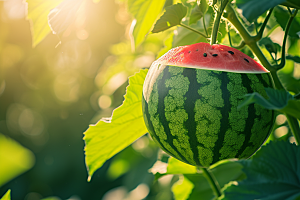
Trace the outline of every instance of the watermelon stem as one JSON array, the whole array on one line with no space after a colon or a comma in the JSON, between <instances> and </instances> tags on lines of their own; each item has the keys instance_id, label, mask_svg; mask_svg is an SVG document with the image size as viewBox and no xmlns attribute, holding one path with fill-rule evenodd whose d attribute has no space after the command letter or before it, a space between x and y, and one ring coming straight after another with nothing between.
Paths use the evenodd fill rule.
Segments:
<instances>
[{"instance_id":1,"label":"watermelon stem","mask_svg":"<svg viewBox=\"0 0 300 200\"><path fill-rule=\"evenodd\" d=\"M203 17L203 27L205 31L206 35L208 35L207 28L206 30L205 18L205 14Z\"/></svg>"},{"instance_id":2,"label":"watermelon stem","mask_svg":"<svg viewBox=\"0 0 300 200\"><path fill-rule=\"evenodd\" d=\"M275 65L276 70L278 70L282 69L285 65L286 58L285 54L285 50L286 44L288 33L290 29L292 22L296 15L298 11L296 8L295 10L291 15L285 29L285 33L283 42L282 46L282 50L281 61L279 65Z\"/></svg>"},{"instance_id":3,"label":"watermelon stem","mask_svg":"<svg viewBox=\"0 0 300 200\"><path fill-rule=\"evenodd\" d=\"M258 33L255 37L256 41L258 41L263 37L263 33L267 24L267 22L268 22L274 8L271 8L269 12L268 13L267 17L265 19L263 24L260 29Z\"/></svg>"},{"instance_id":4,"label":"watermelon stem","mask_svg":"<svg viewBox=\"0 0 300 200\"><path fill-rule=\"evenodd\" d=\"M211 37L211 41L210 43L211 45L216 44L218 34L219 26L221 18L222 15L225 8L228 3L228 0L223 0L225 1L221 1L221 6L219 10L217 12L217 16L216 14L215 20L213 25L213 29Z\"/></svg>"},{"instance_id":5,"label":"watermelon stem","mask_svg":"<svg viewBox=\"0 0 300 200\"><path fill-rule=\"evenodd\" d=\"M245 42L242 40L240 44L238 46L234 47L234 44L233 46L231 39L230 32L228 29L228 39L231 47L232 47L236 49L240 49L244 47L245 46Z\"/></svg>"},{"instance_id":6,"label":"watermelon stem","mask_svg":"<svg viewBox=\"0 0 300 200\"><path fill-rule=\"evenodd\" d=\"M204 177L206 178L210 185L213 191L217 197L223 196L222 195L221 189L218 182L215 177L213 173L209 171L210 170L206 168L202 168L198 167L198 171L200 168L203 172Z\"/></svg>"},{"instance_id":7,"label":"watermelon stem","mask_svg":"<svg viewBox=\"0 0 300 200\"><path fill-rule=\"evenodd\" d=\"M206 38L208 38L210 37L206 35L195 29L193 29L193 28L186 25L182 23L178 24L183 27L196 33L201 35L202 36Z\"/></svg>"}]
</instances>

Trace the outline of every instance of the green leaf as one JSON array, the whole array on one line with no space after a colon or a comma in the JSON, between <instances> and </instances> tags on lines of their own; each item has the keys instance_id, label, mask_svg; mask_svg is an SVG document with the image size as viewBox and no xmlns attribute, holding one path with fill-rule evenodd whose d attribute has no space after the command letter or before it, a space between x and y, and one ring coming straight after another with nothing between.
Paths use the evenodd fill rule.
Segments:
<instances>
[{"instance_id":1,"label":"green leaf","mask_svg":"<svg viewBox=\"0 0 300 200\"><path fill-rule=\"evenodd\" d=\"M12 179L28 170L33 167L35 160L34 156L31 151L30 151L11 139L1 134L0 135L0 158L1 162L0 171L0 187Z\"/></svg>"},{"instance_id":2,"label":"green leaf","mask_svg":"<svg viewBox=\"0 0 300 200\"><path fill-rule=\"evenodd\" d=\"M77 13L82 4L83 4L84 0L65 0L55 8L51 10L48 16L48 23L53 33L53 34L57 34L61 33L67 29L75 20L78 14L79 13Z\"/></svg>"},{"instance_id":3,"label":"green leaf","mask_svg":"<svg viewBox=\"0 0 300 200\"><path fill-rule=\"evenodd\" d=\"M184 18L187 12L187 8L181 4L177 4L170 6L166 7L166 11L164 13L156 23L152 31L153 33L157 33L168 29L172 27L180 24L182 19Z\"/></svg>"},{"instance_id":4,"label":"green leaf","mask_svg":"<svg viewBox=\"0 0 300 200\"><path fill-rule=\"evenodd\" d=\"M258 18L261 15L266 11L286 1L287 0L271 0L273 1L267 0L236 0L236 4L238 7L238 8L242 10L242 13L245 18L249 21L251 22Z\"/></svg>"},{"instance_id":5,"label":"green leaf","mask_svg":"<svg viewBox=\"0 0 300 200\"><path fill-rule=\"evenodd\" d=\"M189 25L196 23L198 20L202 18L204 14L201 9L200 7L201 6L196 4L194 8L192 9L191 14L189 20Z\"/></svg>"},{"instance_id":6,"label":"green leaf","mask_svg":"<svg viewBox=\"0 0 300 200\"><path fill-rule=\"evenodd\" d=\"M282 5L286 5L284 6L295 8L300 9L300 1L298 0L288 0L281 4Z\"/></svg>"},{"instance_id":7,"label":"green leaf","mask_svg":"<svg viewBox=\"0 0 300 200\"><path fill-rule=\"evenodd\" d=\"M203 14L205 14L208 8L208 6L206 0L200 0L200 9Z\"/></svg>"},{"instance_id":8,"label":"green leaf","mask_svg":"<svg viewBox=\"0 0 300 200\"><path fill-rule=\"evenodd\" d=\"M133 39L132 43L133 43L135 47L139 46L144 40L150 31L156 19L157 19L161 12L165 3L165 0L128 0L128 6L130 13L134 16L135 20L132 25L133 26L132 33Z\"/></svg>"},{"instance_id":9,"label":"green leaf","mask_svg":"<svg viewBox=\"0 0 300 200\"><path fill-rule=\"evenodd\" d=\"M5 193L7 194L4 194L4 195L0 200L11 200L11 190L9 190Z\"/></svg>"},{"instance_id":10,"label":"green leaf","mask_svg":"<svg viewBox=\"0 0 300 200\"><path fill-rule=\"evenodd\" d=\"M249 160L241 161L245 173L247 177L245 180L238 182L238 185L232 185L226 188L224 192L225 195L224 200L234 200L238 199L249 200L257 199L264 200L293 200L300 197L300 188L299 184L300 176L299 170L300 162L299 158L300 156L300 147L284 141L271 142L263 147Z\"/></svg>"},{"instance_id":11,"label":"green leaf","mask_svg":"<svg viewBox=\"0 0 300 200\"><path fill-rule=\"evenodd\" d=\"M189 21L189 25L195 23L204 16L208 8L206 0L201 0L199 5L196 4L195 6L192 10Z\"/></svg>"},{"instance_id":12,"label":"green leaf","mask_svg":"<svg viewBox=\"0 0 300 200\"><path fill-rule=\"evenodd\" d=\"M106 161L125 148L147 132L146 127L144 123L142 109L142 93L143 83L148 70L147 69L139 71L140 72L129 78L129 85L126 92L125 99L122 105L114 110L113 113L112 118L108 119L102 119L95 125L90 125L89 129L85 133L84 139L86 144L85 146L86 164L88 171L90 180L95 171L103 165L105 161Z\"/></svg>"},{"instance_id":13,"label":"green leaf","mask_svg":"<svg viewBox=\"0 0 300 200\"><path fill-rule=\"evenodd\" d=\"M49 12L63 1L64 0L26 0L26 1L28 5L27 19L30 21L32 38L32 46L34 47L44 39L51 31L51 30L48 24L48 16Z\"/></svg>"},{"instance_id":14,"label":"green leaf","mask_svg":"<svg viewBox=\"0 0 300 200\"><path fill-rule=\"evenodd\" d=\"M238 108L240 108L246 105L253 104L251 103L256 103L261 106L267 109L276 110L285 113L289 114L299 119L300 119L300 100L298 100L294 99L292 95L288 92L283 90L277 90L270 88L265 88L267 95L270 99L266 99L259 94L257 92L245 95L246 99L240 104Z\"/></svg>"}]
</instances>

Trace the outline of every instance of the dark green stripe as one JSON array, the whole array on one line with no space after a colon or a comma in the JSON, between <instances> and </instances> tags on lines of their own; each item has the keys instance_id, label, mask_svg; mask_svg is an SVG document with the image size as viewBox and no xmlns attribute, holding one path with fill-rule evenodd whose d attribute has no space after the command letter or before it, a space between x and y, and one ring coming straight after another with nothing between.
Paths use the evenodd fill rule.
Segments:
<instances>
[{"instance_id":1,"label":"dark green stripe","mask_svg":"<svg viewBox=\"0 0 300 200\"><path fill-rule=\"evenodd\" d=\"M218 139L215 144L215 147L213 151L213 155L214 155L213 159L213 163L218 162L220 157L220 153L219 151L221 146L223 145L225 134L229 127L229 114L231 110L231 106L231 104L229 100L230 96L230 93L227 88L227 83L228 85L229 81L227 74L229 72L222 72L222 73L218 75L216 73L215 77L216 75L222 82L221 86L222 94L222 98L224 101L224 106L223 107L219 109L222 114L222 119L219 121L221 122L220 131L218 135ZM230 105L230 106L225 106L228 105Z\"/></svg>"},{"instance_id":2,"label":"dark green stripe","mask_svg":"<svg viewBox=\"0 0 300 200\"><path fill-rule=\"evenodd\" d=\"M145 123L150 134L152 138L155 142L157 142L161 149L165 151L165 152L169 152L169 155L170 154L174 157L175 157L174 155L170 153L170 152L164 148L164 146L161 142L159 138L155 133L153 125L151 120L150 119L150 115L148 109L148 105L143 95L142 105L143 107L143 115Z\"/></svg>"},{"instance_id":3,"label":"dark green stripe","mask_svg":"<svg viewBox=\"0 0 300 200\"><path fill-rule=\"evenodd\" d=\"M267 83L263 78L262 75L264 74L258 74L257 76L261 84L262 83L265 89L266 88L272 87L272 85ZM268 76L270 84L272 81L271 79L270 81L270 75L265 74Z\"/></svg>"},{"instance_id":4,"label":"dark green stripe","mask_svg":"<svg viewBox=\"0 0 300 200\"><path fill-rule=\"evenodd\" d=\"M189 163L186 159L177 149L174 145L173 142L174 139L177 139L177 137L172 135L168 124L169 124L167 120L166 121L165 110L164 98L168 95L170 88L166 87L165 83L167 79L171 79L171 75L169 71L169 66L168 66L164 69L163 74L164 72L162 79L157 82L157 85L160 87L159 92L158 99L159 97L158 103L158 107L157 112L159 115L159 119L162 124L164 128L164 130L167 136L167 141L172 148L177 152L182 159L183 162Z\"/></svg>"},{"instance_id":5,"label":"dark green stripe","mask_svg":"<svg viewBox=\"0 0 300 200\"><path fill-rule=\"evenodd\" d=\"M184 108L188 114L188 119L185 123L185 127L188 131L189 141L191 148L194 154L193 156L194 160L198 166L201 166L199 159L199 153L197 147L199 145L204 147L204 145L199 143L196 136L196 131L195 110L195 104L196 100L201 98L197 91L201 86L201 84L197 82L197 76L196 69L189 68L185 68L183 72L184 76L189 78L190 83L189 85L189 89L185 96L187 98L185 102Z\"/></svg>"},{"instance_id":6,"label":"dark green stripe","mask_svg":"<svg viewBox=\"0 0 300 200\"><path fill-rule=\"evenodd\" d=\"M251 129L253 126L256 118L254 104L250 104L248 107L248 117L246 121L246 126L243 134L245 135L245 140L243 144L235 157L239 158L239 157L248 146L253 146L252 142L250 142L251 134ZM250 85L252 84L251 81L246 74L241 74L242 78L242 82L243 86L247 89L247 93L252 93L254 92Z\"/></svg>"}]
</instances>

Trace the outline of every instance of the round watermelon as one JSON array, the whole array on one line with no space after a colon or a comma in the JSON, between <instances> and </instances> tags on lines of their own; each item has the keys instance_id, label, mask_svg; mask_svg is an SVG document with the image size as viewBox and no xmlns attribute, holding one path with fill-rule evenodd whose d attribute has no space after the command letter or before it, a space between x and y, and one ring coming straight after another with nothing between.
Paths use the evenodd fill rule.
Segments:
<instances>
[{"instance_id":1,"label":"round watermelon","mask_svg":"<svg viewBox=\"0 0 300 200\"><path fill-rule=\"evenodd\" d=\"M186 163L196 166L207 167L223 159L236 158L248 158L258 150L270 134L274 121L274 111L266 109L256 104L251 104L238 109L238 105L243 101L245 94L256 92L267 98L264 88L272 87L272 81L267 70L254 60L238 50L224 45L212 45L205 43L199 43L191 45L179 47L172 49L152 64L146 77L143 88L143 111L145 124L153 140L168 154Z\"/></svg>"}]
</instances>

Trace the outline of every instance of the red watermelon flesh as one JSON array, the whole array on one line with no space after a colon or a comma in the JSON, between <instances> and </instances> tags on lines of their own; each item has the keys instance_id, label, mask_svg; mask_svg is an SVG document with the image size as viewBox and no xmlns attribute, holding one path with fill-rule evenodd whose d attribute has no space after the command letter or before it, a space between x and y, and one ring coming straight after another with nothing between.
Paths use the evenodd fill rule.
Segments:
<instances>
[{"instance_id":1,"label":"red watermelon flesh","mask_svg":"<svg viewBox=\"0 0 300 200\"><path fill-rule=\"evenodd\" d=\"M177 66L191 68L198 68L203 69L223 71L241 73L263 73L270 72L257 62L250 57L238 50L234 48L222 45L215 44L211 45L207 43L198 43L186 46L182 46L174 48L169 51L157 60L154 62L159 64Z\"/></svg>"}]
</instances>

